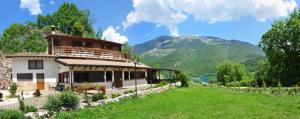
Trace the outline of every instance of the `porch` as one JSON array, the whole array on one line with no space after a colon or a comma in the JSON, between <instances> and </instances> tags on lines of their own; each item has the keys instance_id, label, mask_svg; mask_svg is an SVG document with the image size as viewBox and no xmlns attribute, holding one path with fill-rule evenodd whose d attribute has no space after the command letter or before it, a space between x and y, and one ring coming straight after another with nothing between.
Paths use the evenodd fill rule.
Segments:
<instances>
[{"instance_id":1,"label":"porch","mask_svg":"<svg viewBox=\"0 0 300 119\"><path fill-rule=\"evenodd\" d=\"M148 66L141 64L135 64L132 62L124 62L110 61L98 60L76 59L56 59L57 62L63 65L59 74L59 78L58 85L59 89L61 90L65 88L70 88L72 89L81 86L81 84L86 83L94 87L99 86L105 87L106 89L121 88L135 85L135 83L138 85L143 84L147 84L147 72Z\"/></svg>"}]
</instances>

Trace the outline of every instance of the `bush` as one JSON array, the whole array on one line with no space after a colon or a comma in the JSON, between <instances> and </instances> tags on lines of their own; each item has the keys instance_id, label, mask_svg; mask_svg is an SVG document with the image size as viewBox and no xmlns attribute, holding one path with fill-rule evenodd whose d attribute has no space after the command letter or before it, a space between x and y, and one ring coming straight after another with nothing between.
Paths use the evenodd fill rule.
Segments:
<instances>
[{"instance_id":1,"label":"bush","mask_svg":"<svg viewBox=\"0 0 300 119\"><path fill-rule=\"evenodd\" d=\"M256 84L257 83L253 80L251 79L243 79L242 81L241 79L239 86L247 86L245 87L255 86Z\"/></svg>"},{"instance_id":2,"label":"bush","mask_svg":"<svg viewBox=\"0 0 300 119\"><path fill-rule=\"evenodd\" d=\"M24 117L23 113L21 111L15 110L0 110L0 119L23 119Z\"/></svg>"},{"instance_id":3,"label":"bush","mask_svg":"<svg viewBox=\"0 0 300 119\"><path fill-rule=\"evenodd\" d=\"M26 105L25 108L24 112L26 113L29 112L37 112L37 108L33 106L30 106Z\"/></svg>"},{"instance_id":4,"label":"bush","mask_svg":"<svg viewBox=\"0 0 300 119\"><path fill-rule=\"evenodd\" d=\"M187 74L183 73L180 73L179 76L179 78L181 82L181 87L188 87L189 86L188 83L188 78Z\"/></svg>"},{"instance_id":5,"label":"bush","mask_svg":"<svg viewBox=\"0 0 300 119\"><path fill-rule=\"evenodd\" d=\"M124 94L134 93L134 90L127 90L123 92L125 93Z\"/></svg>"},{"instance_id":6,"label":"bush","mask_svg":"<svg viewBox=\"0 0 300 119\"><path fill-rule=\"evenodd\" d=\"M10 85L9 92L11 96L15 96L16 95L17 87L17 83L16 82L12 82Z\"/></svg>"},{"instance_id":7,"label":"bush","mask_svg":"<svg viewBox=\"0 0 300 119\"><path fill-rule=\"evenodd\" d=\"M97 101L103 99L104 99L104 94L102 93L98 93L92 96L92 101Z\"/></svg>"},{"instance_id":8,"label":"bush","mask_svg":"<svg viewBox=\"0 0 300 119\"><path fill-rule=\"evenodd\" d=\"M44 106L47 110L52 111L58 112L61 108L62 107L64 107L68 109L75 109L77 106L79 102L79 99L74 92L70 91L65 91L60 94L56 95L50 95L48 99L48 102L44 105L46 106Z\"/></svg>"},{"instance_id":9,"label":"bush","mask_svg":"<svg viewBox=\"0 0 300 119\"><path fill-rule=\"evenodd\" d=\"M50 111L58 112L60 110L61 106L59 99L58 101L58 96L60 95L50 95L48 98L48 100L45 105L44 107L46 107L44 108Z\"/></svg>"},{"instance_id":10,"label":"bush","mask_svg":"<svg viewBox=\"0 0 300 119\"><path fill-rule=\"evenodd\" d=\"M79 99L75 93L71 91L65 91L61 93L58 98L60 102L61 106L69 109L75 109L77 106L79 102Z\"/></svg>"},{"instance_id":11,"label":"bush","mask_svg":"<svg viewBox=\"0 0 300 119\"><path fill-rule=\"evenodd\" d=\"M236 81L234 82L232 82L226 83L227 88L228 87L239 87L240 86L240 82Z\"/></svg>"},{"instance_id":12,"label":"bush","mask_svg":"<svg viewBox=\"0 0 300 119\"><path fill-rule=\"evenodd\" d=\"M115 98L120 96L120 94L118 93L112 93L112 98Z\"/></svg>"},{"instance_id":13,"label":"bush","mask_svg":"<svg viewBox=\"0 0 300 119\"><path fill-rule=\"evenodd\" d=\"M155 86L159 87L164 86L170 83L164 80L162 81L161 81Z\"/></svg>"}]
</instances>

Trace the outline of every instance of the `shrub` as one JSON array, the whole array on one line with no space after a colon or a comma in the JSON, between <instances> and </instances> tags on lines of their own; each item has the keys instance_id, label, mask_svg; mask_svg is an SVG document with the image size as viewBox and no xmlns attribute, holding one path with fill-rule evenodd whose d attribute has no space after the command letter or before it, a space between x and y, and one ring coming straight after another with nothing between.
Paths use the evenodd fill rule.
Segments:
<instances>
[{"instance_id":1,"label":"shrub","mask_svg":"<svg viewBox=\"0 0 300 119\"><path fill-rule=\"evenodd\" d=\"M44 108L50 111L58 112L60 110L61 106L59 99L58 101L58 96L60 95L50 95L48 98L48 100L45 105L44 107L46 107Z\"/></svg>"},{"instance_id":2,"label":"shrub","mask_svg":"<svg viewBox=\"0 0 300 119\"><path fill-rule=\"evenodd\" d=\"M124 94L134 93L134 90L127 90L123 92L125 93Z\"/></svg>"},{"instance_id":3,"label":"shrub","mask_svg":"<svg viewBox=\"0 0 300 119\"><path fill-rule=\"evenodd\" d=\"M118 93L112 93L112 98L115 98L120 96L120 94Z\"/></svg>"},{"instance_id":4,"label":"shrub","mask_svg":"<svg viewBox=\"0 0 300 119\"><path fill-rule=\"evenodd\" d=\"M240 81L240 86L247 86L245 87L255 86L256 84L256 82L254 80L250 79L244 79Z\"/></svg>"},{"instance_id":5,"label":"shrub","mask_svg":"<svg viewBox=\"0 0 300 119\"><path fill-rule=\"evenodd\" d=\"M23 119L24 117L23 113L21 111L15 110L0 110L0 119Z\"/></svg>"},{"instance_id":6,"label":"shrub","mask_svg":"<svg viewBox=\"0 0 300 119\"><path fill-rule=\"evenodd\" d=\"M79 102L79 99L74 92L70 91L65 91L61 93L58 98L60 102L61 106L69 109L75 109L77 106Z\"/></svg>"},{"instance_id":7,"label":"shrub","mask_svg":"<svg viewBox=\"0 0 300 119\"><path fill-rule=\"evenodd\" d=\"M16 95L17 87L17 83L16 82L12 82L10 85L9 92L11 96L15 96Z\"/></svg>"},{"instance_id":8,"label":"shrub","mask_svg":"<svg viewBox=\"0 0 300 119\"><path fill-rule=\"evenodd\" d=\"M104 94L102 93L98 93L92 96L92 101L97 101L103 99L104 99Z\"/></svg>"},{"instance_id":9,"label":"shrub","mask_svg":"<svg viewBox=\"0 0 300 119\"><path fill-rule=\"evenodd\" d=\"M179 76L179 78L181 82L181 87L188 87L189 86L188 83L188 78L187 74L183 73L180 73Z\"/></svg>"},{"instance_id":10,"label":"shrub","mask_svg":"<svg viewBox=\"0 0 300 119\"><path fill-rule=\"evenodd\" d=\"M228 87L239 87L240 86L240 82L236 81L234 82L232 82L226 83L227 88Z\"/></svg>"},{"instance_id":11,"label":"shrub","mask_svg":"<svg viewBox=\"0 0 300 119\"><path fill-rule=\"evenodd\" d=\"M29 112L37 112L37 108L33 106L30 106L26 105L25 108L24 112L26 113Z\"/></svg>"},{"instance_id":12,"label":"shrub","mask_svg":"<svg viewBox=\"0 0 300 119\"><path fill-rule=\"evenodd\" d=\"M77 107L79 100L79 99L74 92L70 91L65 91L60 94L56 95L50 95L47 102L44 107L48 110L51 111L59 112L58 111L62 108L60 107L64 107L68 109L75 109Z\"/></svg>"},{"instance_id":13,"label":"shrub","mask_svg":"<svg viewBox=\"0 0 300 119\"><path fill-rule=\"evenodd\" d=\"M39 89L36 89L34 93L32 94L36 97L39 97L41 94Z\"/></svg>"},{"instance_id":14,"label":"shrub","mask_svg":"<svg viewBox=\"0 0 300 119\"><path fill-rule=\"evenodd\" d=\"M155 86L159 87L164 86L170 83L164 80L162 81L161 81Z\"/></svg>"}]
</instances>

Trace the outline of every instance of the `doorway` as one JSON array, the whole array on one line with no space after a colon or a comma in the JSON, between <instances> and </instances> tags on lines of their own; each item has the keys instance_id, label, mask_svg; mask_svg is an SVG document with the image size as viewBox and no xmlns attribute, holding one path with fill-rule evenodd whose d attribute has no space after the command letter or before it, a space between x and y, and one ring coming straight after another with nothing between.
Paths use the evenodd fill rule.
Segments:
<instances>
[{"instance_id":1,"label":"doorway","mask_svg":"<svg viewBox=\"0 0 300 119\"><path fill-rule=\"evenodd\" d=\"M37 89L42 90L46 89L45 88L44 77L44 73L38 73L36 74L37 82Z\"/></svg>"}]
</instances>

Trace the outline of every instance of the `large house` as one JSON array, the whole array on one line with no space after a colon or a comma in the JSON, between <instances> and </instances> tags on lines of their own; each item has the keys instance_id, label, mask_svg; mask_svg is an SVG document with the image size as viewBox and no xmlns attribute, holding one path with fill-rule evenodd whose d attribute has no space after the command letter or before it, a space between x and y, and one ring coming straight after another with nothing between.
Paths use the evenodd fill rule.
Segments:
<instances>
[{"instance_id":1,"label":"large house","mask_svg":"<svg viewBox=\"0 0 300 119\"><path fill-rule=\"evenodd\" d=\"M17 82L19 86L18 90L36 90L34 89L47 90L53 88L71 88L84 82L106 86L106 88L119 88L134 85L135 81L132 79L137 79L137 84L146 84L156 79L155 69L141 63L130 60L129 55L120 53L122 44L97 39L85 38L74 36L58 34L53 33L47 36L48 46L48 54L18 54L5 56L12 59L12 81Z\"/></svg>"}]
</instances>

